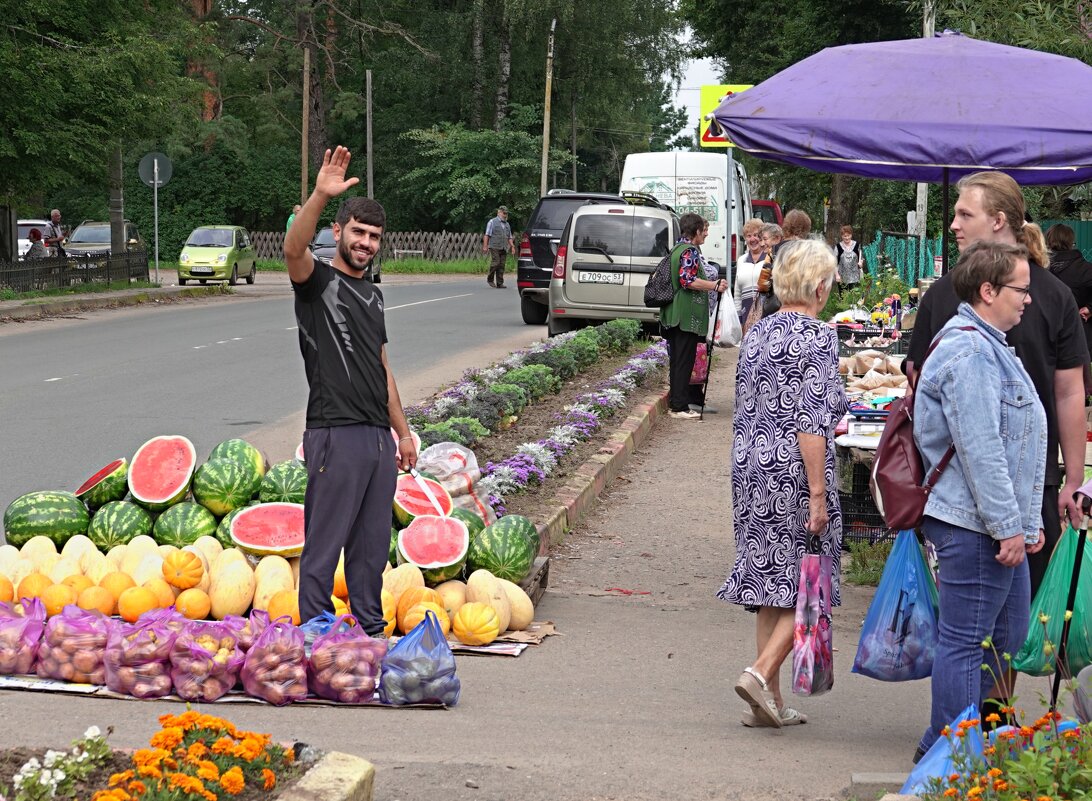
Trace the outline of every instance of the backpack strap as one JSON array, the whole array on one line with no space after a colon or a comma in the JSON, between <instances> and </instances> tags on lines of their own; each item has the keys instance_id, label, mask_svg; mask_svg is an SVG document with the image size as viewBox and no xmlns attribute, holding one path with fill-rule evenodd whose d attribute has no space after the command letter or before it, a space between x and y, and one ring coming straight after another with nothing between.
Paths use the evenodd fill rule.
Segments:
<instances>
[{"instance_id":1,"label":"backpack strap","mask_svg":"<svg viewBox=\"0 0 1092 801\"><path fill-rule=\"evenodd\" d=\"M948 448L940 460L930 472L923 486L926 493L930 492L935 485L955 454L956 448L954 442ZM939 344L942 338L948 333L955 330L970 331L980 331L973 326L960 326L942 330L933 340L922 362L922 366ZM920 378L920 367L918 373Z\"/></svg>"}]
</instances>

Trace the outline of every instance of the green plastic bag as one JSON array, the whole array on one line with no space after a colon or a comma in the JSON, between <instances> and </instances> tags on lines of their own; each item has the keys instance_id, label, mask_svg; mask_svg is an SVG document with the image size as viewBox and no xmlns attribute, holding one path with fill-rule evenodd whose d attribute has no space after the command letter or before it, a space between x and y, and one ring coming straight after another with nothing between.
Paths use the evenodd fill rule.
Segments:
<instances>
[{"instance_id":1,"label":"green plastic bag","mask_svg":"<svg viewBox=\"0 0 1092 801\"><path fill-rule=\"evenodd\" d=\"M1054 673L1079 536L1070 525L1057 544L1050 560L1041 585L1032 603L1028 637L1011 664L1014 668L1029 675L1044 676ZM1073 676L1092 663L1092 532L1084 538L1084 552L1067 643L1068 675ZM1045 624L1040 620L1043 614L1047 619Z\"/></svg>"}]
</instances>

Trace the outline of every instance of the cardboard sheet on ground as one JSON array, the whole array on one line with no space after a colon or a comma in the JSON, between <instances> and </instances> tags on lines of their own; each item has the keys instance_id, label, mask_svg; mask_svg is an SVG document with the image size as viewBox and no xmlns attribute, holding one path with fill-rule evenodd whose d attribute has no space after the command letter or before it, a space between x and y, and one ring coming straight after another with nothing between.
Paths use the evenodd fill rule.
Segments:
<instances>
[{"instance_id":1,"label":"cardboard sheet on ground","mask_svg":"<svg viewBox=\"0 0 1092 801\"><path fill-rule=\"evenodd\" d=\"M490 644L482 646L472 646L461 643L449 636L448 642L454 654L519 657L529 645L539 645L546 637L560 634L552 621L534 621L523 631L510 631L503 634ZM395 642L397 638L392 638L391 643Z\"/></svg>"}]
</instances>

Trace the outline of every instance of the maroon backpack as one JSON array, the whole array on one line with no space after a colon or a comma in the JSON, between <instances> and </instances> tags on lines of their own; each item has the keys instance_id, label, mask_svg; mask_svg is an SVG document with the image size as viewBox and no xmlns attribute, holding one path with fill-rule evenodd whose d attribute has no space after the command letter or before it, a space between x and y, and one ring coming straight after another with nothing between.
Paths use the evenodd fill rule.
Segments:
<instances>
[{"instance_id":1,"label":"maroon backpack","mask_svg":"<svg viewBox=\"0 0 1092 801\"><path fill-rule=\"evenodd\" d=\"M955 444L951 445L927 477L913 434L914 393L891 402L887 420L875 453L870 481L871 493L886 526L897 531L914 529L920 526L928 496L955 453ZM977 331L972 325L943 330L934 340L926 354L926 360L944 335L952 330Z\"/></svg>"}]
</instances>

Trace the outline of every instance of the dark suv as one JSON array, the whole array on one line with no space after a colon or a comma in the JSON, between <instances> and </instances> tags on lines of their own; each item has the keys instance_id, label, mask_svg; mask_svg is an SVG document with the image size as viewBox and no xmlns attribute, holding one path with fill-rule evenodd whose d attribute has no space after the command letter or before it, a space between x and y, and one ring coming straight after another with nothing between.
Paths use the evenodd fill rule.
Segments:
<instances>
[{"instance_id":1,"label":"dark suv","mask_svg":"<svg viewBox=\"0 0 1092 801\"><path fill-rule=\"evenodd\" d=\"M606 204L626 204L622 196L602 193L587 193L564 190L553 190L541 198L529 218L520 241L517 262L517 284L523 320L528 324L544 324L547 320L551 277L555 260L556 246L569 219L574 211L587 205Z\"/></svg>"}]
</instances>

